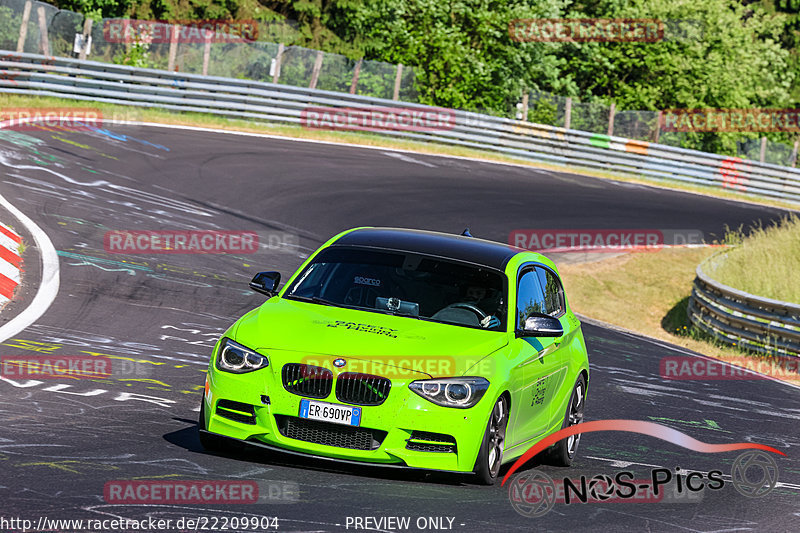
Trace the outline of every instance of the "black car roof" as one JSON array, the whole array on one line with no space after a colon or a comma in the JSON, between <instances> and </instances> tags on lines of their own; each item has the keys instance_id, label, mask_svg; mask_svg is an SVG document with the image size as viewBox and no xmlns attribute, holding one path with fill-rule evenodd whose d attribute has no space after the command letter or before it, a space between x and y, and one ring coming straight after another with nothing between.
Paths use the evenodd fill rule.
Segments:
<instances>
[{"instance_id":1,"label":"black car roof","mask_svg":"<svg viewBox=\"0 0 800 533\"><path fill-rule=\"evenodd\" d=\"M504 270L507 263L512 257L521 251L511 246L476 238L428 231L393 228L361 228L347 233L334 242L331 246L359 246L417 253L442 257L469 262L497 269Z\"/></svg>"}]
</instances>

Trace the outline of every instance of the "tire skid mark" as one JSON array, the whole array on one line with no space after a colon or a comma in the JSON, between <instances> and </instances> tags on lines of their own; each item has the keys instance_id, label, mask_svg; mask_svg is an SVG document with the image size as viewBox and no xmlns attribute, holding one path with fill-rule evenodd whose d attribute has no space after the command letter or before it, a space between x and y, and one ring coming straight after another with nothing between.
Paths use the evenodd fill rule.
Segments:
<instances>
[{"instance_id":1,"label":"tire skid mark","mask_svg":"<svg viewBox=\"0 0 800 533\"><path fill-rule=\"evenodd\" d=\"M67 183L78 187L97 188L109 193L128 198L133 198L160 206L194 215L206 217L211 217L215 215L207 210L200 209L191 204L129 187L115 184L106 180L97 180L89 182L82 182L54 170L44 167L32 165L14 165L4 158L0 156L0 164L18 171L28 170L45 172L59 178ZM134 204L126 203L122 205L132 206Z\"/></svg>"}]
</instances>

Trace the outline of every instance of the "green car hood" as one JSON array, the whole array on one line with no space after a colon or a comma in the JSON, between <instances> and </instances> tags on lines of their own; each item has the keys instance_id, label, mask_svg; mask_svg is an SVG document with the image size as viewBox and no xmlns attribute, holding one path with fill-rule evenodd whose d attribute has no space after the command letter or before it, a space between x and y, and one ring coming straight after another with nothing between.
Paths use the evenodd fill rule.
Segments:
<instances>
[{"instance_id":1,"label":"green car hood","mask_svg":"<svg viewBox=\"0 0 800 533\"><path fill-rule=\"evenodd\" d=\"M438 323L411 318L296 301L273 297L260 307L241 318L236 329L236 341L262 352L298 352L299 362L326 366L335 358L343 358L349 363L345 370L381 373L381 365L410 370L412 375L421 373L431 377L459 376L471 369L471 375L485 375L484 363L474 366L507 344L507 335L503 333Z\"/></svg>"}]
</instances>

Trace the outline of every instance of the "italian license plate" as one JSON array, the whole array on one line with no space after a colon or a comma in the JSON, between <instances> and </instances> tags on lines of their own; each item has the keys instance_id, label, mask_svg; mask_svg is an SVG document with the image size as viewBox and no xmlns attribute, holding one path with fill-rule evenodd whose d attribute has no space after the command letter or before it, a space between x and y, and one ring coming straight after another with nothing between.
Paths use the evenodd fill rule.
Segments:
<instances>
[{"instance_id":1,"label":"italian license plate","mask_svg":"<svg viewBox=\"0 0 800 533\"><path fill-rule=\"evenodd\" d=\"M359 426L361 417L361 408L357 407L352 407L305 399L301 399L299 417L303 418L330 422L353 426Z\"/></svg>"}]
</instances>

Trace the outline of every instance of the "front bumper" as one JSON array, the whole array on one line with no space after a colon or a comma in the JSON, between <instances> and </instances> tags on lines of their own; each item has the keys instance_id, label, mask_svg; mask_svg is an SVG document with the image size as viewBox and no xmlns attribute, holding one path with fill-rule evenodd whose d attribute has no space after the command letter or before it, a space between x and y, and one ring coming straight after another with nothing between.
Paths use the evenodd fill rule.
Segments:
<instances>
[{"instance_id":1,"label":"front bumper","mask_svg":"<svg viewBox=\"0 0 800 533\"><path fill-rule=\"evenodd\" d=\"M433 471L454 474L471 475L475 472L464 472L418 467L413 467L398 463L374 463L349 459L339 459L303 452L295 451L272 445L256 440L249 440L243 441L235 438L217 434L201 429L200 432L209 435L226 439L230 442L246 446L251 446L290 456L301 458L308 458L351 466L360 466L401 470L418 470Z\"/></svg>"},{"instance_id":2,"label":"front bumper","mask_svg":"<svg viewBox=\"0 0 800 533\"><path fill-rule=\"evenodd\" d=\"M310 421L298 417L301 399L309 397L288 392L283 386L280 361L300 360L287 354L282 358L270 353L270 366L247 374L234 374L217 370L212 362L208 374L208 390L204 396L205 426L208 432L271 448L330 459L387 466L417 468L465 473L472 472L493 403L494 390L490 388L478 404L468 410L442 407L427 401L408 389L408 384L416 378L409 377L400 378L390 377L391 389L385 401L379 406L362 406L361 422L357 429L329 422ZM352 406L338 400L332 390L326 398L310 398L316 401ZM372 446L365 444L364 432L372 433ZM322 444L318 442L334 442L338 444ZM339 372L332 366L335 376Z\"/></svg>"}]
</instances>

